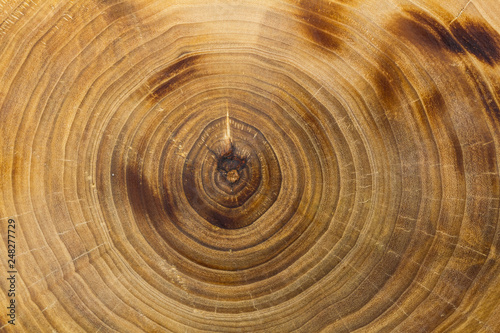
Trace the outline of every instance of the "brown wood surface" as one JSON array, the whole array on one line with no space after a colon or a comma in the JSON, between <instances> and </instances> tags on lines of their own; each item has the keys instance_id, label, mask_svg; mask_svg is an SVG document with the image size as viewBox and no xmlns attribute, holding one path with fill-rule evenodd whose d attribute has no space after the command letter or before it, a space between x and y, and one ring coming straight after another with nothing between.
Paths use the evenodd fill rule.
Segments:
<instances>
[{"instance_id":1,"label":"brown wood surface","mask_svg":"<svg viewBox=\"0 0 500 333\"><path fill-rule=\"evenodd\" d=\"M136 0L28 1L0 0L0 235L0 331L32 332L500 332L500 181L499 177L500 113L500 3L495 0L388 0L280 1ZM8 235L8 221L15 221L15 297L9 296ZM15 298L15 325L9 324L7 305Z\"/></svg>"}]
</instances>

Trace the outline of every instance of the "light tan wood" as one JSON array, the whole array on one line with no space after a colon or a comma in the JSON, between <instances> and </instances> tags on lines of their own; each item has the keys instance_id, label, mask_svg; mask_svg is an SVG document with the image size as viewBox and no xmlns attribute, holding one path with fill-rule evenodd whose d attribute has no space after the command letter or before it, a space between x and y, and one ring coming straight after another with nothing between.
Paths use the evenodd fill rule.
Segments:
<instances>
[{"instance_id":1,"label":"light tan wood","mask_svg":"<svg viewBox=\"0 0 500 333\"><path fill-rule=\"evenodd\" d=\"M500 332L499 187L500 10L497 1L374 0L158 1L6 1L0 2L0 234L0 289L0 331L22 332ZM15 265L9 267L9 248L8 224L15 224ZM9 303L15 299L15 326L8 323ZM11 274L15 275L15 296L9 294Z\"/></svg>"}]
</instances>

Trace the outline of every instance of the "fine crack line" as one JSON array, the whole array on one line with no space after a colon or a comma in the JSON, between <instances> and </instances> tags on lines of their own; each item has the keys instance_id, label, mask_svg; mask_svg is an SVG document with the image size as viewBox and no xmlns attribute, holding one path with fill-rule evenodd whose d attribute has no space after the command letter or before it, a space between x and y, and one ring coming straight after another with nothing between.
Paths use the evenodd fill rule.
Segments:
<instances>
[{"instance_id":1,"label":"fine crack line","mask_svg":"<svg viewBox=\"0 0 500 333\"><path fill-rule=\"evenodd\" d=\"M459 18L468 6L472 1L473 0L469 0L458 14L449 24L450 27L452 23Z\"/></svg>"}]
</instances>

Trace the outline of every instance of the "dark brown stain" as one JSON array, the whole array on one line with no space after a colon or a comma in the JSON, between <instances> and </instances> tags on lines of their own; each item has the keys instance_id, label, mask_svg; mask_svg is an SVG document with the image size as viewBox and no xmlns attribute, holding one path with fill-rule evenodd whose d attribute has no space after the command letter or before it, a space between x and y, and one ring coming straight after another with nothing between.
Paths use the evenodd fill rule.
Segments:
<instances>
[{"instance_id":1,"label":"dark brown stain","mask_svg":"<svg viewBox=\"0 0 500 333\"><path fill-rule=\"evenodd\" d=\"M152 183L144 173L140 164L133 163L129 163L126 168L126 172L125 177L128 200L129 201L136 220L143 233L150 232L151 226L159 234L161 235L161 229L166 221L166 216L162 210L165 197L165 193L161 187L154 186ZM164 240L168 242L167 238L163 237Z\"/></svg>"},{"instance_id":2,"label":"dark brown stain","mask_svg":"<svg viewBox=\"0 0 500 333\"><path fill-rule=\"evenodd\" d=\"M414 44L420 46L425 50L441 51L444 50L454 54L464 54L467 52L486 64L492 66L500 61L500 35L487 22L467 21L461 23L457 20L453 21L449 29L435 18L424 12L420 12L413 10L407 10L405 16L399 16L392 22L389 25L390 30L394 31L398 36L402 36Z\"/></svg>"},{"instance_id":3,"label":"dark brown stain","mask_svg":"<svg viewBox=\"0 0 500 333\"><path fill-rule=\"evenodd\" d=\"M482 23L468 21L462 24L455 20L450 26L451 31L459 43L471 54L481 61L491 66L494 65L500 61L500 35L488 24L486 22Z\"/></svg>"},{"instance_id":4,"label":"dark brown stain","mask_svg":"<svg viewBox=\"0 0 500 333\"><path fill-rule=\"evenodd\" d=\"M398 99L397 90L400 85L398 80L399 76L395 74L394 65L389 58L385 58L378 59L376 68L374 68L374 74L373 83L380 101L386 105L390 105L391 106L396 104Z\"/></svg>"},{"instance_id":5,"label":"dark brown stain","mask_svg":"<svg viewBox=\"0 0 500 333\"><path fill-rule=\"evenodd\" d=\"M129 201L137 219L140 220L145 216L147 211L145 202L151 202L151 200L158 200L157 196L151 188L146 180L142 176L140 170L136 170L136 166L128 166L126 170L126 185L128 196Z\"/></svg>"},{"instance_id":6,"label":"dark brown stain","mask_svg":"<svg viewBox=\"0 0 500 333\"><path fill-rule=\"evenodd\" d=\"M312 40L318 44L329 49L338 49L340 45L340 41L339 39L334 37L328 33L324 31L318 29L313 26L308 26L309 32L309 34Z\"/></svg>"},{"instance_id":7,"label":"dark brown stain","mask_svg":"<svg viewBox=\"0 0 500 333\"><path fill-rule=\"evenodd\" d=\"M482 93L480 96L483 105L487 111L489 115L492 120L496 120L498 123L500 120L500 110L499 106L492 93L488 88L488 87L487 83L483 82L481 82L476 85L478 90ZM479 88L480 85L483 88Z\"/></svg>"},{"instance_id":8,"label":"dark brown stain","mask_svg":"<svg viewBox=\"0 0 500 333\"><path fill-rule=\"evenodd\" d=\"M304 33L310 40L319 45L330 50L338 49L342 44L341 38L337 37L341 32L341 29L328 19L325 15L330 16L332 15L332 10L336 10L337 15L341 13L342 7L334 4L325 4L319 1L301 1L298 5L300 9L296 17L302 22L302 26Z\"/></svg>"},{"instance_id":9,"label":"dark brown stain","mask_svg":"<svg viewBox=\"0 0 500 333\"><path fill-rule=\"evenodd\" d=\"M129 1L111 0L95 0L95 2L102 10L105 14L107 21L112 22L120 19L129 15L133 15L137 10Z\"/></svg>"},{"instance_id":10,"label":"dark brown stain","mask_svg":"<svg viewBox=\"0 0 500 333\"><path fill-rule=\"evenodd\" d=\"M475 69L468 67L466 70L466 72L472 80L472 81L480 99L483 106L491 120L498 122L500 121L500 109L498 104L492 91L491 91L488 83L484 81L482 77Z\"/></svg>"},{"instance_id":11,"label":"dark brown stain","mask_svg":"<svg viewBox=\"0 0 500 333\"><path fill-rule=\"evenodd\" d=\"M164 97L169 91L171 91L193 78L196 72L193 66L199 62L201 55L188 55L178 60L164 69L157 73L148 80L148 86L155 87L151 95L153 100L157 101Z\"/></svg>"},{"instance_id":12,"label":"dark brown stain","mask_svg":"<svg viewBox=\"0 0 500 333\"><path fill-rule=\"evenodd\" d=\"M439 90L435 89L434 89L430 95L426 100L426 106L428 110L432 110L434 114L435 113L442 113L446 112L446 104L442 95Z\"/></svg>"},{"instance_id":13,"label":"dark brown stain","mask_svg":"<svg viewBox=\"0 0 500 333\"><path fill-rule=\"evenodd\" d=\"M400 36L404 37L412 43L420 46L426 49L437 51L444 49L456 54L464 52L463 48L455 39L448 29L438 21L427 13L412 11L405 11L409 16L399 16L389 25L390 29Z\"/></svg>"},{"instance_id":14,"label":"dark brown stain","mask_svg":"<svg viewBox=\"0 0 500 333\"><path fill-rule=\"evenodd\" d=\"M456 165L460 175L464 178L465 173L465 169L463 155L462 147L459 140L455 130L450 130L448 134L453 146L455 154Z\"/></svg>"},{"instance_id":15,"label":"dark brown stain","mask_svg":"<svg viewBox=\"0 0 500 333\"><path fill-rule=\"evenodd\" d=\"M484 147L483 145L484 153L484 160L481 165L491 172L496 172L497 168L497 151L494 146L495 145L485 145ZM498 184L497 180L492 180L492 185L494 184ZM493 191L498 191L498 186L495 186L496 189ZM491 135L491 132L487 134ZM486 237L490 236L492 235L486 235L488 236ZM495 178L497 178L496 175Z\"/></svg>"},{"instance_id":16,"label":"dark brown stain","mask_svg":"<svg viewBox=\"0 0 500 333\"><path fill-rule=\"evenodd\" d=\"M484 263L485 262L480 262L482 263L474 264L469 266L465 269L464 274L466 276L470 279L474 279L479 273L483 267Z\"/></svg>"},{"instance_id":17,"label":"dark brown stain","mask_svg":"<svg viewBox=\"0 0 500 333\"><path fill-rule=\"evenodd\" d=\"M465 172L463 153L461 145L452 120L450 116L444 99L441 93L435 88L428 97L424 99L424 103L427 113L428 118L433 122L437 122L440 128L446 129L446 131L448 138L451 142L454 152L455 152L456 166L461 176L464 176Z\"/></svg>"}]
</instances>

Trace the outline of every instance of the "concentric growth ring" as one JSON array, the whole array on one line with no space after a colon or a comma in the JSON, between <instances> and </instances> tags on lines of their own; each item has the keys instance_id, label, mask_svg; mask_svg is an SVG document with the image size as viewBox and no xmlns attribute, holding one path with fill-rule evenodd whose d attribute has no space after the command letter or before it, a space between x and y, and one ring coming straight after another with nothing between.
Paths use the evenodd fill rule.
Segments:
<instances>
[{"instance_id":1,"label":"concentric growth ring","mask_svg":"<svg viewBox=\"0 0 500 333\"><path fill-rule=\"evenodd\" d=\"M500 115L500 16L493 0L445 2L428 1L290 0L249 1L87 0L77 1L55 0L24 2L13 0L0 3L0 142L0 219L15 226L15 239L4 230L3 250L15 258L0 261L16 281L2 284L1 305L15 304L15 310L0 313L0 330L39 332L500 332L500 293L500 179L499 175Z\"/></svg>"},{"instance_id":2,"label":"concentric growth ring","mask_svg":"<svg viewBox=\"0 0 500 333\"><path fill-rule=\"evenodd\" d=\"M210 123L203 131L196 143L187 156L182 177L184 181L184 192L190 204L197 213L206 220L218 227L229 229L234 229L247 226L259 218L275 201L278 196L281 185L281 172L276 156L263 135L255 128L247 124L228 118Z\"/></svg>"}]
</instances>

